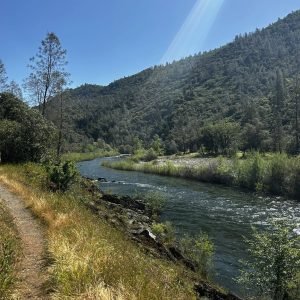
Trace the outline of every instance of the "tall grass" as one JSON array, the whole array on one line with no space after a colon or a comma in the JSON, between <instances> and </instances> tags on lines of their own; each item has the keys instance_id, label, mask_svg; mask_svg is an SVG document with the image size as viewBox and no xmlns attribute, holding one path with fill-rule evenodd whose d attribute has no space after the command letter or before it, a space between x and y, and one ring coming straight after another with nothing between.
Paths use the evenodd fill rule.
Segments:
<instances>
[{"instance_id":1,"label":"tall grass","mask_svg":"<svg viewBox=\"0 0 300 300\"><path fill-rule=\"evenodd\" d=\"M113 156L120 154L115 150L96 150L98 151L88 152L72 152L63 154L62 157L63 160L80 161L92 160L97 158Z\"/></svg>"},{"instance_id":2,"label":"tall grass","mask_svg":"<svg viewBox=\"0 0 300 300\"><path fill-rule=\"evenodd\" d=\"M0 299L10 299L10 297L13 292L14 286L16 282L15 272L15 268L17 259L20 254L20 245L17 234L17 231L14 225L12 217L2 203L0 201Z\"/></svg>"},{"instance_id":3,"label":"tall grass","mask_svg":"<svg viewBox=\"0 0 300 300\"><path fill-rule=\"evenodd\" d=\"M192 166L180 165L175 165L171 160L164 163L158 163L157 161L138 163L130 159L114 162L107 161L103 162L103 166L122 170L135 171L139 171L147 173L154 173L160 175L188 178L205 182L217 183L246 188L252 191L269 193L275 195L281 195L290 197L300 200L300 156L296 157L289 157L285 154L276 153L269 155L264 155L257 153L251 153L244 159L238 158L230 160L220 157L210 161L203 165Z\"/></svg>"},{"instance_id":4,"label":"tall grass","mask_svg":"<svg viewBox=\"0 0 300 300\"><path fill-rule=\"evenodd\" d=\"M30 164L22 167L12 166L6 166L0 167L0 182L4 183L20 195L38 218L42 220L46 227L48 251L52 261L49 271L51 280L49 284L54 291L52 295L52 299L173 299L195 299L193 288L193 275L181 266L146 255L142 250L121 232L110 225L104 220L90 212L83 203L92 201L91 195L82 189L79 184L73 186L71 190L65 193L51 193L44 189L45 181L45 172L39 167Z\"/></svg>"}]
</instances>

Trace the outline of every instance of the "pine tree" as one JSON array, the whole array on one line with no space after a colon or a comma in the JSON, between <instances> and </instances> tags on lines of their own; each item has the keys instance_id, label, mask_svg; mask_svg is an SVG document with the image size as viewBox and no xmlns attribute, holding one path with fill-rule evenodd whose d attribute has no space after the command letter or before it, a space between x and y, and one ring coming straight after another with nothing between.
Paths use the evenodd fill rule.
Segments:
<instances>
[{"instance_id":1,"label":"pine tree","mask_svg":"<svg viewBox=\"0 0 300 300\"><path fill-rule=\"evenodd\" d=\"M283 111L285 98L285 91L283 75L281 71L282 70L277 70L276 75L275 91L274 95L272 99L272 121L273 145L274 151L281 152L282 152L283 139L282 118Z\"/></svg>"},{"instance_id":2,"label":"pine tree","mask_svg":"<svg viewBox=\"0 0 300 300\"><path fill-rule=\"evenodd\" d=\"M4 91L6 88L6 83L7 79L5 67L1 59L0 60L0 92Z\"/></svg>"},{"instance_id":3,"label":"pine tree","mask_svg":"<svg viewBox=\"0 0 300 300\"><path fill-rule=\"evenodd\" d=\"M31 58L29 67L32 71L25 82L25 87L28 91L35 99L40 108L43 116L45 115L46 105L50 98L60 92L61 82L66 80L69 74L65 72L64 68L67 63L66 58L66 50L62 48L59 38L52 32L47 34L45 39L41 43L38 52L35 57Z\"/></svg>"}]
</instances>

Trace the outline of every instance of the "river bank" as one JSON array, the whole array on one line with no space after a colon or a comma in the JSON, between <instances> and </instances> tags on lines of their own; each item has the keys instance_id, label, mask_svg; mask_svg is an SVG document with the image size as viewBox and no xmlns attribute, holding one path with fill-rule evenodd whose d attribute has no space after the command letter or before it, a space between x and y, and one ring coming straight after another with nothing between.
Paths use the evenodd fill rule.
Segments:
<instances>
[{"instance_id":1,"label":"river bank","mask_svg":"<svg viewBox=\"0 0 300 300\"><path fill-rule=\"evenodd\" d=\"M98 151L86 152L68 152L63 154L62 156L62 160L66 161L67 160L76 162L83 161L92 160L96 158L107 157L113 156L117 156L119 154L118 151L114 150L96 150Z\"/></svg>"},{"instance_id":2,"label":"river bank","mask_svg":"<svg viewBox=\"0 0 300 300\"><path fill-rule=\"evenodd\" d=\"M111 225L120 230L131 239L139 244L142 250L148 255L161 259L168 260L177 264L181 264L194 273L190 278L194 282L194 289L199 297L208 297L208 299L216 299L221 300L223 299L238 300L242 299L231 293L226 293L207 281L200 280L196 272L197 267L196 263L185 257L175 242L165 244L152 231L153 226L157 221L147 209L147 205L144 201L127 196L122 196L104 193L98 189L96 182L102 181L102 177L95 181L89 178L83 178L81 185L92 194L93 198L87 205L95 214L108 221Z\"/></svg>"},{"instance_id":3,"label":"river bank","mask_svg":"<svg viewBox=\"0 0 300 300\"><path fill-rule=\"evenodd\" d=\"M120 161L120 158L111 157L82 162L77 164L79 170L82 175L97 180L96 184L106 193L136 197L136 195L145 195L153 193L158 193L166 199L161 216L161 222L171 222L175 230L176 235L181 236L185 234L196 236L201 231L207 233L215 245L215 253L213 261L213 280L219 284L239 295L245 295L244 287L239 286L235 280L239 276L242 266L239 261L248 259L244 237L251 238L252 226L258 227L262 230L269 230L270 221L278 218L282 218L287 221L300 222L300 208L296 201L282 201L281 197L270 197L247 192L222 185L216 185L193 180L168 176L160 176L156 174L119 170L103 167L102 163L107 161L111 163Z\"/></svg>"},{"instance_id":4,"label":"river bank","mask_svg":"<svg viewBox=\"0 0 300 300\"><path fill-rule=\"evenodd\" d=\"M296 200L300 200L300 156L296 157L289 157L285 154L280 154L264 155L257 153L248 155L245 159L237 158L228 159L223 157L209 158L179 156L160 157L149 162L138 161L133 157L128 158L120 161L107 161L103 162L103 166L120 170L133 171L191 179L199 181L226 185L234 187L245 188L251 191L273 195L289 197Z\"/></svg>"},{"instance_id":5,"label":"river bank","mask_svg":"<svg viewBox=\"0 0 300 300\"><path fill-rule=\"evenodd\" d=\"M209 284L198 279L195 273L177 260L166 258L167 254L161 255L156 247L150 248L148 237L139 228L136 233L125 231L124 220L130 224L136 223L140 226L148 226L149 218L142 213L137 217L136 209L122 207L119 197L101 194L97 187L84 183L80 180L72 186L70 190L64 193L54 193L48 190L45 169L32 163L20 166L1 165L0 170L0 181L21 197L44 226L47 243L47 260L49 264L46 269L49 276L49 293L55 298L83 299L87 298L104 299L200 299L200 295L206 295L213 299L238 299L220 292ZM148 242L144 244L140 240L146 237ZM124 204L130 202L127 198ZM134 206L138 202L131 202Z\"/></svg>"}]
</instances>

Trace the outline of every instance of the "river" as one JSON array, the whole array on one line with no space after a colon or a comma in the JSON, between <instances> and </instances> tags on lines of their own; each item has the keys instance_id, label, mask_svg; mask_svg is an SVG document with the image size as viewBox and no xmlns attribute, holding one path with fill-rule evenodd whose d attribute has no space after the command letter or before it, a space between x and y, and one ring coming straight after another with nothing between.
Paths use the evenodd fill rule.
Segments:
<instances>
[{"instance_id":1,"label":"river","mask_svg":"<svg viewBox=\"0 0 300 300\"><path fill-rule=\"evenodd\" d=\"M138 172L113 170L100 165L103 160L114 160L119 159L112 157L79 162L78 167L81 175L96 179L100 177L106 178L108 182L99 184L103 191L121 195L133 195L146 193L152 191L159 191L167 200L161 217L162 221L171 221L175 228L178 235L187 234L196 234L202 231L207 233L215 244L214 267L213 278L217 283L235 293L243 296L244 292L234 279L239 275L241 267L240 259L247 259L246 245L243 237L249 238L251 234L251 226L256 225L266 229L270 219L287 219L296 221L300 223L300 205L293 201L283 201L278 198L264 197L222 186L177 178L146 174Z\"/></svg>"}]
</instances>

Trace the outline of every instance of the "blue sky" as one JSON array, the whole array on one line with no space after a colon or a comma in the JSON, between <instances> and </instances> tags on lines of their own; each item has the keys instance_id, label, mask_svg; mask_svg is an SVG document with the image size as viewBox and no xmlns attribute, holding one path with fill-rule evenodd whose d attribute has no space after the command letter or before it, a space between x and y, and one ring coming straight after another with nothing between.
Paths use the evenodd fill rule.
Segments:
<instances>
[{"instance_id":1,"label":"blue sky","mask_svg":"<svg viewBox=\"0 0 300 300\"><path fill-rule=\"evenodd\" d=\"M19 84L27 76L29 71L26 67L30 58L36 53L41 41L45 36L47 32L55 32L61 40L62 45L68 52L67 58L69 62L68 68L74 86L86 83L107 84L115 80L135 73L148 67L221 46L230 41L239 33L251 32L258 28L264 27L294 10L300 9L300 2L296 0L83 0L0 0L1 17L0 22L0 58L4 63L10 80L16 80Z\"/></svg>"}]
</instances>

